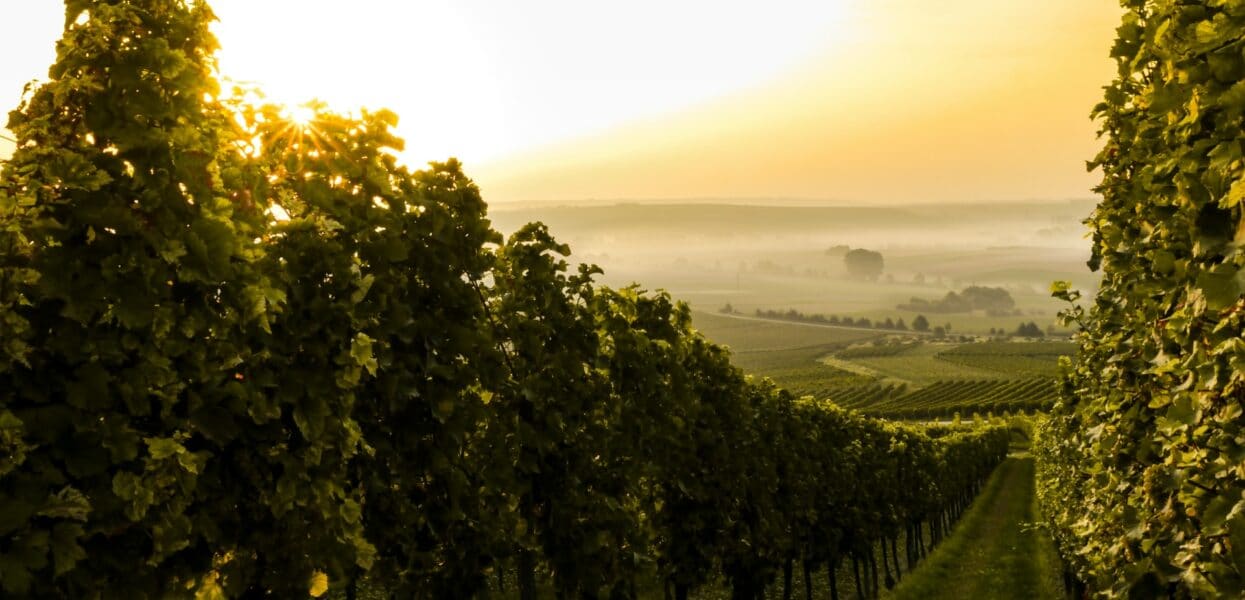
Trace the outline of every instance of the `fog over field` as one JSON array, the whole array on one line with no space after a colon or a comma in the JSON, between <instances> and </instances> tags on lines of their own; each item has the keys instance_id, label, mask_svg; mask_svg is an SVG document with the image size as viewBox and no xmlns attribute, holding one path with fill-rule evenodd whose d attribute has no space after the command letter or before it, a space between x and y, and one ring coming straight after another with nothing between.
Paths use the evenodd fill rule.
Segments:
<instances>
[{"instance_id":1,"label":"fog over field","mask_svg":"<svg viewBox=\"0 0 1245 600\"><path fill-rule=\"evenodd\" d=\"M1061 304L1049 297L1050 282L1068 279L1081 289L1092 292L1097 277L1088 270L1089 244L1082 222L1094 207L1089 199L1016 203L882 206L779 206L707 201L675 203L610 203L582 206L496 206L490 214L496 228L508 234L526 222L541 221L574 251L570 261L596 263L606 271L601 280L614 286L639 282L647 289L665 289L702 312L718 311L728 303L738 312L752 315L757 309L912 320L918 312L896 309L913 298L936 300L970 285L1002 287L1011 294L1021 315L993 316L975 313L937 315L936 323L952 323L954 331L982 333L994 327L1013 329L1021 316L1044 327L1052 323ZM847 248L864 248L882 253L885 267L876 279L854 278L847 273L843 255Z\"/></svg>"}]
</instances>

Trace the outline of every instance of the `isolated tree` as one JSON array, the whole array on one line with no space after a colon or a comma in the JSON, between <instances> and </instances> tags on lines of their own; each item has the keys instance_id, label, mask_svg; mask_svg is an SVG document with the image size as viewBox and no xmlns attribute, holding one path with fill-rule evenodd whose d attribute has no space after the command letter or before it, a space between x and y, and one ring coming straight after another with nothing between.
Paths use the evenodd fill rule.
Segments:
<instances>
[{"instance_id":1,"label":"isolated tree","mask_svg":"<svg viewBox=\"0 0 1245 600\"><path fill-rule=\"evenodd\" d=\"M930 326L929 322L924 315L918 315L913 321L912 326L913 330L919 332L925 332L929 331Z\"/></svg>"},{"instance_id":2,"label":"isolated tree","mask_svg":"<svg viewBox=\"0 0 1245 600\"><path fill-rule=\"evenodd\" d=\"M865 249L854 249L844 254L844 263L848 273L853 277L871 280L875 280L882 274L884 263L881 253Z\"/></svg>"}]
</instances>

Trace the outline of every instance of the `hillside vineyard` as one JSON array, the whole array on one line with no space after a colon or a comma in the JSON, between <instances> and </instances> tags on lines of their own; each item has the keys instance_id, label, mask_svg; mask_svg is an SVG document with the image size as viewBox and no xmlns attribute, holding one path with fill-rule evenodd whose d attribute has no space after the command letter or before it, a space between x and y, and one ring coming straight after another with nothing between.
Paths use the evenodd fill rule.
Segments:
<instances>
[{"instance_id":1,"label":"hillside vineyard","mask_svg":"<svg viewBox=\"0 0 1245 600\"><path fill-rule=\"evenodd\" d=\"M878 541L897 566L900 535L910 564L965 506L1007 451L1008 432L999 426L924 429L874 420L747 378L692 327L688 308L664 294L597 286L593 266L568 266L569 249L536 223L504 240L491 228L479 192L454 160L413 172L396 164L395 114L382 110L351 117L322 111L306 124L238 89L223 90L216 78L208 4L175 0L66 1L66 29L47 83L33 89L9 120L18 148L0 176L0 596L56 598L294 597L357 592L362 581L394 597L438 598L478 596L494 575L514 572L521 598L535 597L538 576L561 596L631 598L652 580L681 598L710 579L724 578L739 598L751 598L795 561L810 569L852 559L875 566Z\"/></svg>"}]
</instances>

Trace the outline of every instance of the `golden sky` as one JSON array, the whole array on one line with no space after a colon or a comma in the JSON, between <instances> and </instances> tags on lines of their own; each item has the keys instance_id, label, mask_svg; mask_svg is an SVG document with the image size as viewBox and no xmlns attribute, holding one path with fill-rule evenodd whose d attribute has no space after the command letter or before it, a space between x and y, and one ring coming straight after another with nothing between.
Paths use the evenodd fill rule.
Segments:
<instances>
[{"instance_id":1,"label":"golden sky","mask_svg":"<svg viewBox=\"0 0 1245 600\"><path fill-rule=\"evenodd\" d=\"M1098 146L1088 114L1114 69L1106 56L1121 9L1111 0L767 0L633 0L611 3L570 0L351 0L215 0L223 75L260 84L277 100L294 104L315 96L342 110L363 106L392 108L403 117L399 132L409 140L405 160L414 165L458 155L492 202L531 200L741 198L860 203L1002 200L1085 197L1097 178L1083 168ZM1 2L0 106L15 107L25 81L45 74L64 15L59 2ZM0 157L12 147L0 139Z\"/></svg>"}]
</instances>

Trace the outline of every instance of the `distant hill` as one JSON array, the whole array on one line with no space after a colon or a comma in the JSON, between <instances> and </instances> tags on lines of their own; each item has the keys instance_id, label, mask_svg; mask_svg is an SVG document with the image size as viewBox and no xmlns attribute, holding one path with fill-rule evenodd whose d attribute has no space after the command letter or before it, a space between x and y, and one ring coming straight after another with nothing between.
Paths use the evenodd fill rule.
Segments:
<instances>
[{"instance_id":1,"label":"distant hill","mask_svg":"<svg viewBox=\"0 0 1245 600\"><path fill-rule=\"evenodd\" d=\"M598 235L623 236L668 233L678 233L712 237L752 236L757 234L828 235L839 233L857 233L862 230L887 231L958 232L975 229L984 233L1010 229L1022 230L1038 241L1044 236L1054 242L1079 238L1083 228L1080 223L1092 210L1093 200L976 204L883 206L767 206L725 203L674 203L670 204L624 203L609 205L491 207L490 217L499 231L510 232L530 221L543 221L558 235L576 237Z\"/></svg>"}]
</instances>

